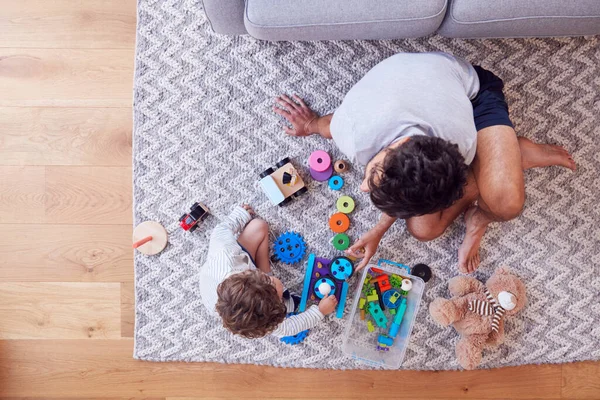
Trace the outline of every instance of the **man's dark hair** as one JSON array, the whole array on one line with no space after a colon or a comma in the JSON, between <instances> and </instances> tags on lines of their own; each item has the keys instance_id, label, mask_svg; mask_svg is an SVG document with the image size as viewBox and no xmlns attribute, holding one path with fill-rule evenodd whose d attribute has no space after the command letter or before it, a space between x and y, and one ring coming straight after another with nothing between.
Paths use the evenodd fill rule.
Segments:
<instances>
[{"instance_id":1,"label":"man's dark hair","mask_svg":"<svg viewBox=\"0 0 600 400\"><path fill-rule=\"evenodd\" d=\"M279 324L286 318L287 309L279 296L275 287L271 282L269 276L258 270L249 270L232 275L219 284L217 290L218 300L215 308L222 318L224 327L233 333L249 338L257 338L262 337L276 329Z\"/></svg>"},{"instance_id":2,"label":"man's dark hair","mask_svg":"<svg viewBox=\"0 0 600 400\"><path fill-rule=\"evenodd\" d=\"M414 136L398 147L388 150L383 162L372 170L369 180L370 196L373 203L376 207L387 215L404 219L432 213L447 208L463 196L467 180L468 168L463 157L458 150L458 146L440 138L425 136Z\"/></svg>"}]
</instances>

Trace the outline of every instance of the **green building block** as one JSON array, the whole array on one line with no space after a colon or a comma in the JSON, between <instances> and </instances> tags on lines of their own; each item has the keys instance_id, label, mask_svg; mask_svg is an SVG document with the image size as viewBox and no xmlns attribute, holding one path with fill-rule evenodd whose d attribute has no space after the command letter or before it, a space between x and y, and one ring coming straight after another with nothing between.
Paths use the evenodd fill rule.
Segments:
<instances>
[{"instance_id":1,"label":"green building block","mask_svg":"<svg viewBox=\"0 0 600 400\"><path fill-rule=\"evenodd\" d=\"M367 328L369 332L374 332L375 328L372 322L371 321L367 321Z\"/></svg>"},{"instance_id":2,"label":"green building block","mask_svg":"<svg viewBox=\"0 0 600 400\"><path fill-rule=\"evenodd\" d=\"M379 304L375 302L371 302L368 306L368 310L371 315L373 318L377 326L381 328L387 328L387 327L388 320L381 308Z\"/></svg>"},{"instance_id":3,"label":"green building block","mask_svg":"<svg viewBox=\"0 0 600 400\"><path fill-rule=\"evenodd\" d=\"M366 285L370 284L371 280L372 280L372 276L367 274L366 278L365 276L364 284Z\"/></svg>"},{"instance_id":4,"label":"green building block","mask_svg":"<svg viewBox=\"0 0 600 400\"><path fill-rule=\"evenodd\" d=\"M377 294L371 294L367 296L367 301L370 302L378 302L379 298Z\"/></svg>"},{"instance_id":5,"label":"green building block","mask_svg":"<svg viewBox=\"0 0 600 400\"><path fill-rule=\"evenodd\" d=\"M400 288L401 286L402 281L402 277L398 276L399 275L392 274L389 279L390 284L394 287L396 288Z\"/></svg>"},{"instance_id":6,"label":"green building block","mask_svg":"<svg viewBox=\"0 0 600 400\"><path fill-rule=\"evenodd\" d=\"M366 299L362 298L360 298L359 303L359 308L362 309L364 308L366 301Z\"/></svg>"},{"instance_id":7,"label":"green building block","mask_svg":"<svg viewBox=\"0 0 600 400\"><path fill-rule=\"evenodd\" d=\"M388 309L390 313L390 314L395 315L396 313L396 309L392 308L393 309Z\"/></svg>"}]
</instances>

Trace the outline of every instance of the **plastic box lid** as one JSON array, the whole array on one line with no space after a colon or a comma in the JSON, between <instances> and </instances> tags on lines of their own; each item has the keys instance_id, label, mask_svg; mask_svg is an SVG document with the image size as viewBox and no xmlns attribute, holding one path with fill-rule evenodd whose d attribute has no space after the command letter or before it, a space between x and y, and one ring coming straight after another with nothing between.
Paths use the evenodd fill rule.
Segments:
<instances>
[{"instance_id":1,"label":"plastic box lid","mask_svg":"<svg viewBox=\"0 0 600 400\"><path fill-rule=\"evenodd\" d=\"M402 363L421 301L425 284L423 280L419 277L408 274L405 270L395 266L369 264L363 271L353 301L350 314L346 322L342 348L343 352L353 358L369 365L391 369L398 369ZM413 285L407 296L407 307L397 336L389 351L378 351L377 346L377 339L380 334L387 334L391 321L388 322L388 330L375 326L375 332L369 332L367 326L368 317L364 320L360 319L359 301L362 295L362 289L366 276L374 267L387 275L395 274L411 279ZM383 312L389 317L389 310Z\"/></svg>"}]
</instances>

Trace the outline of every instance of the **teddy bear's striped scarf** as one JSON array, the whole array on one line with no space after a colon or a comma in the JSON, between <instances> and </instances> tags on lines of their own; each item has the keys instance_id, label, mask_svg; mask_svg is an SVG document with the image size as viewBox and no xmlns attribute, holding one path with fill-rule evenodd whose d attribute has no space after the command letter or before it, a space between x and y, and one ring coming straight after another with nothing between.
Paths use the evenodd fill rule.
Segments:
<instances>
[{"instance_id":1,"label":"teddy bear's striped scarf","mask_svg":"<svg viewBox=\"0 0 600 400\"><path fill-rule=\"evenodd\" d=\"M488 301L474 300L469 302L468 307L469 311L482 315L488 316L493 314L492 323L492 331L497 332L499 331L499 326L500 322L504 316L505 310L496 300L490 293L488 289L484 287L484 292Z\"/></svg>"}]
</instances>

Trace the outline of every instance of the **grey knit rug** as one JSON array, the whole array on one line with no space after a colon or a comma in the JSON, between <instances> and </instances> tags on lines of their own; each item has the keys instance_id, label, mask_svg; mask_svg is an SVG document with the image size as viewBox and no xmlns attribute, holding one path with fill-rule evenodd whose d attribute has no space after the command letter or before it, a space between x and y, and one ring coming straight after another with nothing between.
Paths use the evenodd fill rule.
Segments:
<instances>
[{"instance_id":1,"label":"grey knit rug","mask_svg":"<svg viewBox=\"0 0 600 400\"><path fill-rule=\"evenodd\" d=\"M523 313L507 320L507 343L484 354L483 367L600 359L600 209L597 202L600 186L600 38L533 39L468 41L435 37L413 40L288 43L267 43L247 37L221 37L210 32L199 0L139 0L135 85L134 179L135 223L157 219L170 231L169 246L158 256L148 257L135 253L136 303L135 358L156 361L208 361L316 368L364 368L341 353L343 320L329 319L312 331L304 343L292 348L273 339L247 340L227 334L202 306L198 292L198 275L212 227L233 205L248 201L269 224L274 234L293 229L303 234L311 251L322 257L334 256L327 221L337 196L325 186L309 179L309 193L286 208L272 207L258 185L258 173L287 155L300 167L314 149L325 149L339 157L333 144L319 138L297 139L283 135L280 118L271 111L274 95L297 93L320 113L332 112L352 85L376 63L397 52L448 51L492 70L505 80L508 100L518 133L535 140L562 144L573 153L579 168L576 174L557 167L526 172L527 202L521 218L491 227L483 243L482 266L476 276L484 281L498 265L510 265L527 284L529 304ZM410 369L457 369L454 353L456 332L436 326L428 315L427 306L435 296L447 296L447 280L457 274L457 250L465 230L462 221L454 224L442 238L424 245L411 238L402 223L397 223L383 241L378 256L410 264L427 262L436 274L427 287L403 367ZM359 209L352 214L351 238L356 239L374 224L380 215L358 189L362 171L356 167L347 177L345 192L356 198ZM195 233L182 232L177 220L196 201L205 201L214 213ZM276 264L274 270L290 288L300 292L305 265L288 266Z\"/></svg>"}]
</instances>

